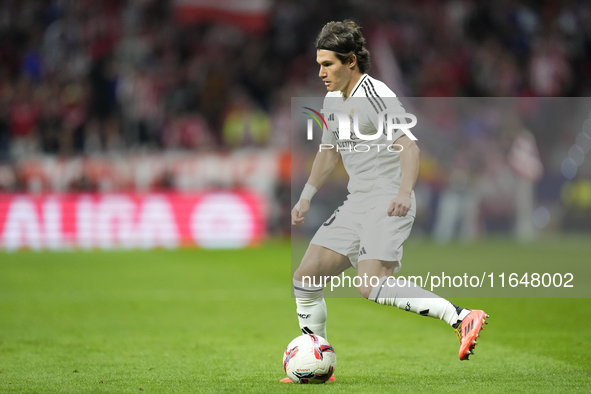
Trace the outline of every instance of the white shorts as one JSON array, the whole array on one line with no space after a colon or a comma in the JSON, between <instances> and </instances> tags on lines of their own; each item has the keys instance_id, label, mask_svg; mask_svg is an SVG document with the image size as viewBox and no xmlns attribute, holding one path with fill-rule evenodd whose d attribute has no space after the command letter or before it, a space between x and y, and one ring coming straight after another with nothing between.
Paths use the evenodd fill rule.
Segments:
<instances>
[{"instance_id":1,"label":"white shorts","mask_svg":"<svg viewBox=\"0 0 591 394\"><path fill-rule=\"evenodd\" d=\"M368 201L354 203L349 200L345 201L318 230L310 242L313 244L322 246L348 257L353 268L357 269L358 261L369 260L373 259L399 262L393 272L398 272L401 267L401 260L403 253L403 244L410 234L414 219L410 212L404 217L391 217L387 215L387 210L392 200L391 196L383 196L373 197Z\"/></svg>"}]
</instances>

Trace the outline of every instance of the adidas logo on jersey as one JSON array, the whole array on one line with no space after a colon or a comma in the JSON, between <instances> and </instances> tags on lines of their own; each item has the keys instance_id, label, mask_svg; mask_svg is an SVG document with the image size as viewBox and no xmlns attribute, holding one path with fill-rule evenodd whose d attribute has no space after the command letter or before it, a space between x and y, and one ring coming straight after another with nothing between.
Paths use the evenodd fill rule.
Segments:
<instances>
[{"instance_id":1,"label":"adidas logo on jersey","mask_svg":"<svg viewBox=\"0 0 591 394\"><path fill-rule=\"evenodd\" d=\"M366 252L364 247L362 247L359 252L359 256L366 254L368 253Z\"/></svg>"}]
</instances>

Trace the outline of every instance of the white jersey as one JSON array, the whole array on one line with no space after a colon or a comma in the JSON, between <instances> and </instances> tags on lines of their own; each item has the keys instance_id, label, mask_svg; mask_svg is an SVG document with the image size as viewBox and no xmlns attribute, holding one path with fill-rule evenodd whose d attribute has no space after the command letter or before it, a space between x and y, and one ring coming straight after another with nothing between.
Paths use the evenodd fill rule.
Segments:
<instances>
[{"instance_id":1,"label":"white jersey","mask_svg":"<svg viewBox=\"0 0 591 394\"><path fill-rule=\"evenodd\" d=\"M364 198L369 194L390 194L393 198L397 195L401 180L399 153L386 149L404 134L402 130L395 130L390 141L387 138L384 125L382 136L375 140L366 140L358 138L353 131L353 114L358 115L359 132L363 135L372 135L377 133L380 119L378 115L385 111L389 113L405 113L404 109L395 94L382 82L364 74L354 87L349 98L343 99L341 92L328 92L324 101L324 110L328 128L323 130L322 143L336 146L341 154L344 166L350 178L348 186L349 199ZM351 127L349 139L343 140L338 140L339 124L337 117L330 115L330 108L349 115ZM413 204L411 215L414 216L414 200Z\"/></svg>"}]
</instances>

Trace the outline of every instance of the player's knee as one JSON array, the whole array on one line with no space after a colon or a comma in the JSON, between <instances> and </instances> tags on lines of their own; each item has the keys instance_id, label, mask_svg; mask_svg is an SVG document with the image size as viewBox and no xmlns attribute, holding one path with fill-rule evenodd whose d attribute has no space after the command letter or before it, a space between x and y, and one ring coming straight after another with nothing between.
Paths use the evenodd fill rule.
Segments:
<instances>
[{"instance_id":1,"label":"player's knee","mask_svg":"<svg viewBox=\"0 0 591 394\"><path fill-rule=\"evenodd\" d=\"M294 273L292 278L297 281L302 281L302 277L303 275L299 268L294 272Z\"/></svg>"},{"instance_id":2,"label":"player's knee","mask_svg":"<svg viewBox=\"0 0 591 394\"><path fill-rule=\"evenodd\" d=\"M316 258L311 258L306 256L300 265L294 273L293 278L298 281L303 281L307 279L307 278L318 277L321 275L321 262Z\"/></svg>"},{"instance_id":3,"label":"player's knee","mask_svg":"<svg viewBox=\"0 0 591 394\"><path fill-rule=\"evenodd\" d=\"M295 271L293 276L293 280L300 282L304 285L317 286L322 285L323 281L322 276L312 274L312 273L304 269L299 269Z\"/></svg>"},{"instance_id":4,"label":"player's knee","mask_svg":"<svg viewBox=\"0 0 591 394\"><path fill-rule=\"evenodd\" d=\"M300 281L302 281L304 277L314 276L316 273L314 268L315 266L314 265L306 264L302 263L296 270L293 275L293 279Z\"/></svg>"}]
</instances>

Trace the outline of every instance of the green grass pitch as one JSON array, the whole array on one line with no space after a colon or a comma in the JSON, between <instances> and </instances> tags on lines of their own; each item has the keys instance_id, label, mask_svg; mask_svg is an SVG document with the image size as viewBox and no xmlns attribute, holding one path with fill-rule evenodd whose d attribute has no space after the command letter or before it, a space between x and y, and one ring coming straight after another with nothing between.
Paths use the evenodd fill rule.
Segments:
<instances>
[{"instance_id":1,"label":"green grass pitch","mask_svg":"<svg viewBox=\"0 0 591 394\"><path fill-rule=\"evenodd\" d=\"M589 299L453 299L460 304L485 310L492 316L471 361L461 363L457 358L458 343L453 330L444 323L359 299L327 299L329 314L328 333L338 357L335 382L319 386L304 386L278 383L284 376L281 361L285 345L299 333L293 300L290 296L290 244L274 241L261 248L226 251L186 250L171 251L63 252L32 252L0 253L0 393L197 393L206 392L317 393L536 392L591 392L591 311ZM491 245L488 241L468 246L438 246L427 242L407 247L405 265L415 261L461 259L476 255L493 267L498 256L489 252ZM585 240L536 244L534 249L550 261L561 256L590 262L589 243ZM523 248L510 242L494 244L507 256L523 254Z\"/></svg>"}]
</instances>

